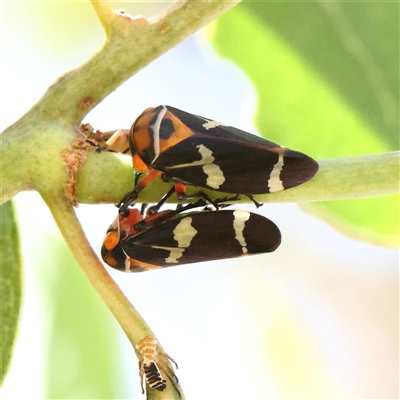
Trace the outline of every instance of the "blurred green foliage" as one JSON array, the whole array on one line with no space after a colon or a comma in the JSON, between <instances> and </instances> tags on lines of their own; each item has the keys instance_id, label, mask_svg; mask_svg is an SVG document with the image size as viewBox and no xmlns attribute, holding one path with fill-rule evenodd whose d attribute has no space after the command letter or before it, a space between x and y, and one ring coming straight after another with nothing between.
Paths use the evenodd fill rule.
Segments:
<instances>
[{"instance_id":1,"label":"blurred green foliage","mask_svg":"<svg viewBox=\"0 0 400 400\"><path fill-rule=\"evenodd\" d=\"M255 86L258 97L258 109L254 120L262 136L291 148L302 151L317 159L379 153L398 149L399 141L398 89L399 85L399 3L297 2L244 2L223 15L210 30L210 38L220 55L236 62L249 77ZM307 205L308 210L312 209L336 227L354 237L387 246L397 246L399 239L399 195L394 195L360 200L326 202Z\"/></svg>"},{"instance_id":2,"label":"blurred green foliage","mask_svg":"<svg viewBox=\"0 0 400 400\"><path fill-rule=\"evenodd\" d=\"M130 394L126 385L127 377L123 369L124 362L121 346L122 332L112 315L81 271L66 245L59 238L53 237L47 242L48 250L43 256L40 271L47 308L46 314L49 318L49 323L46 372L45 379L45 397L50 399L59 398L71 399L75 398L102 399L128 398ZM51 274L46 270L52 268Z\"/></svg>"},{"instance_id":3,"label":"blurred green foliage","mask_svg":"<svg viewBox=\"0 0 400 400\"><path fill-rule=\"evenodd\" d=\"M0 330L1 360L0 383L2 383L7 372L10 364L18 327L19 316L21 305L22 272L19 237L15 219L13 205L11 200L1 205L0 238L1 266L0 270L1 286L0 284L1 323Z\"/></svg>"}]
</instances>

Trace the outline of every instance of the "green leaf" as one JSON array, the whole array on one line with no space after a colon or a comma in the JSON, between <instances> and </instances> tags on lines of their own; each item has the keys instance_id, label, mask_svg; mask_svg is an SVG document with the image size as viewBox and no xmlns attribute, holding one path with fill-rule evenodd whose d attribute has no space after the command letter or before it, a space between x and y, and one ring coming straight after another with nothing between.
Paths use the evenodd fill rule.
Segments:
<instances>
[{"instance_id":1,"label":"green leaf","mask_svg":"<svg viewBox=\"0 0 400 400\"><path fill-rule=\"evenodd\" d=\"M21 304L22 279L21 276L21 260L19 244L19 237L14 215L14 210L11 200L1 206L1 238L0 242L1 248L1 373L0 382L3 383L6 374L9 368L18 326Z\"/></svg>"},{"instance_id":2,"label":"green leaf","mask_svg":"<svg viewBox=\"0 0 400 400\"><path fill-rule=\"evenodd\" d=\"M330 2L306 3L280 3L248 2L239 5L219 18L210 32L211 40L220 54L236 62L250 78L256 88L259 99L256 123L262 135L285 146L304 152L317 159L387 152L398 148L398 69L399 3L335 3ZM376 243L394 246L398 244L399 237L398 218L398 196L385 196L361 200L338 201L311 204L314 210L348 234ZM373 165L365 167L373 169Z\"/></svg>"},{"instance_id":3,"label":"green leaf","mask_svg":"<svg viewBox=\"0 0 400 400\"><path fill-rule=\"evenodd\" d=\"M48 248L41 261L40 271L42 275L44 294L47 298L47 306L50 314L47 354L47 361L45 383L45 398L89 398L98 399L125 398L129 397L129 388L126 384L127 377L121 365L124 365L121 344L121 339L118 330L122 333L113 317L86 278L82 273L67 247L55 237L50 237L45 240ZM135 357L133 350L130 356ZM47 270L51 266L52 272Z\"/></svg>"}]
</instances>

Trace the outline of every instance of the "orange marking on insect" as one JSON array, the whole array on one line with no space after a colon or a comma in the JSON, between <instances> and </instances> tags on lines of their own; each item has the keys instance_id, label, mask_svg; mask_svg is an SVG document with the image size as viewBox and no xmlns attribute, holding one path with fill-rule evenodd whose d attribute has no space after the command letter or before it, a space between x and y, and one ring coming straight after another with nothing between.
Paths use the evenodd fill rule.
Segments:
<instances>
[{"instance_id":1,"label":"orange marking on insect","mask_svg":"<svg viewBox=\"0 0 400 400\"><path fill-rule=\"evenodd\" d=\"M139 232L135 229L135 225L139 222L143 220L143 217L138 209L128 209L129 213L128 216L124 217L120 215L119 216L119 224L120 230L123 234L124 237L138 234Z\"/></svg>"},{"instance_id":2,"label":"orange marking on insect","mask_svg":"<svg viewBox=\"0 0 400 400\"><path fill-rule=\"evenodd\" d=\"M132 158L132 163L133 165L138 171L143 172L148 171L148 167L137 153L135 153Z\"/></svg>"},{"instance_id":3,"label":"orange marking on insect","mask_svg":"<svg viewBox=\"0 0 400 400\"><path fill-rule=\"evenodd\" d=\"M120 237L118 232L112 231L110 232L108 232L104 240L104 247L109 251L110 251L115 248L118 244L120 240Z\"/></svg>"},{"instance_id":4,"label":"orange marking on insect","mask_svg":"<svg viewBox=\"0 0 400 400\"><path fill-rule=\"evenodd\" d=\"M154 170L153 169L138 183L137 187L141 190L145 187L155 179L162 174L162 171Z\"/></svg>"},{"instance_id":5,"label":"orange marking on insect","mask_svg":"<svg viewBox=\"0 0 400 400\"><path fill-rule=\"evenodd\" d=\"M157 265L152 264L134 259L131 258L130 261L130 267L131 269L135 269L139 268L143 270L143 272L148 271L154 270L156 269L160 269L161 267Z\"/></svg>"},{"instance_id":6,"label":"orange marking on insect","mask_svg":"<svg viewBox=\"0 0 400 400\"><path fill-rule=\"evenodd\" d=\"M118 264L118 261L113 257L112 253L108 253L103 259L108 265L114 268L117 268Z\"/></svg>"},{"instance_id":7,"label":"orange marking on insect","mask_svg":"<svg viewBox=\"0 0 400 400\"><path fill-rule=\"evenodd\" d=\"M184 196L186 192L186 185L182 183L175 183L175 191L179 199L180 196Z\"/></svg>"},{"instance_id":8,"label":"orange marking on insect","mask_svg":"<svg viewBox=\"0 0 400 400\"><path fill-rule=\"evenodd\" d=\"M147 111L145 110L136 120L132 126L130 133L133 144L137 153L142 154L147 149L153 147L153 136L150 134L149 129L154 118L154 113L151 112L151 110Z\"/></svg>"},{"instance_id":9,"label":"orange marking on insect","mask_svg":"<svg viewBox=\"0 0 400 400\"><path fill-rule=\"evenodd\" d=\"M160 153L184 140L188 139L190 137L194 135L193 131L186 126L181 120L174 116L171 112L167 111L164 116L162 120L169 119L172 121L174 130L173 134L167 139L164 140L160 138L159 145L159 149Z\"/></svg>"}]
</instances>

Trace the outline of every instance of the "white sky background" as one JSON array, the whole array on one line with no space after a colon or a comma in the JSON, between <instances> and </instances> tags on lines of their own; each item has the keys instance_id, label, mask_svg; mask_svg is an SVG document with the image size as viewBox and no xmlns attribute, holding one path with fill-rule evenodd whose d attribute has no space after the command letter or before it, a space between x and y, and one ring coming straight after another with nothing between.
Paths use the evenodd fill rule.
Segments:
<instances>
[{"instance_id":1,"label":"white sky background","mask_svg":"<svg viewBox=\"0 0 400 400\"><path fill-rule=\"evenodd\" d=\"M274 221L282 231L283 241L276 253L239 259L173 268L152 273L134 274L110 272L156 333L166 350L179 364L179 377L188 399L222 398L227 399L297 397L341 397L345 398L394 397L398 389L398 252L363 243L344 236L313 216L305 214L294 204L264 205L257 211ZM234 65L216 58L200 34L189 39L147 67L109 96L84 119L94 127L105 131L117 128L128 128L144 108L165 104L221 121L254 133L252 110L256 103L255 92L247 79ZM40 97L57 76L79 65L101 45L102 33L92 14L92 32L72 45L64 44L62 37L67 34L64 26L54 26L53 39L46 43L37 26L22 9L21 3L4 3L2 7L2 78L2 130L23 115ZM26 290L22 323L12 368L0 393L3 399L42 398L41 390L44 340L46 336L46 317L41 310L43 299L35 289L39 278L33 266L26 270ZM46 252L43 234L58 231L38 195L23 192L15 198L23 240L29 240L28 248ZM77 212L93 246L99 252L104 235L116 212L114 205L91 206L81 205ZM131 349L127 348L127 377L137 377L137 362ZM314 359L302 366L306 372L300 381L296 381L296 360ZM138 381L129 382L134 398L141 398ZM59 37L64 50L57 49ZM38 324L38 316L44 320Z\"/></svg>"}]
</instances>

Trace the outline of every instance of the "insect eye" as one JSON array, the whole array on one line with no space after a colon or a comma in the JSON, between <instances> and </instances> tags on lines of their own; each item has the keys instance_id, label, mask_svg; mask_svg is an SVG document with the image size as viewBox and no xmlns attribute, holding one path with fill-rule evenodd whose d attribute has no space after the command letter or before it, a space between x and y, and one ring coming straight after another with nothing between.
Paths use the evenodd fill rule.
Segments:
<instances>
[{"instance_id":1,"label":"insect eye","mask_svg":"<svg viewBox=\"0 0 400 400\"><path fill-rule=\"evenodd\" d=\"M127 208L120 208L119 212L120 216L124 218L128 218L130 214L130 210Z\"/></svg>"},{"instance_id":2,"label":"insect eye","mask_svg":"<svg viewBox=\"0 0 400 400\"><path fill-rule=\"evenodd\" d=\"M141 221L136 224L135 223L134 229L139 232L143 231L144 230L146 226L146 222L144 221L145 220Z\"/></svg>"}]
</instances>

